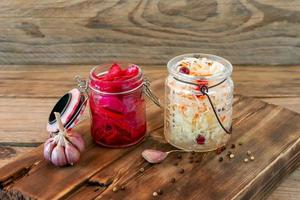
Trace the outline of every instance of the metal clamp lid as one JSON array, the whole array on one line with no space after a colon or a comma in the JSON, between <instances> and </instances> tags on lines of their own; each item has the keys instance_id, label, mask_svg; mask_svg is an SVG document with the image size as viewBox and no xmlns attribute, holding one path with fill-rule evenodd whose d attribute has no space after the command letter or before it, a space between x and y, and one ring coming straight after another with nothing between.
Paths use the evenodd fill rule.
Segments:
<instances>
[{"instance_id":1,"label":"metal clamp lid","mask_svg":"<svg viewBox=\"0 0 300 200\"><path fill-rule=\"evenodd\" d=\"M47 131L51 133L49 134L54 134L58 132L58 128L56 119L55 118L54 112L57 112L61 114L61 118L63 126L68 130L73 128L73 127L79 123L79 119L80 119L86 107L87 102L88 98L85 87L83 82L80 82L80 86L77 76L75 79L78 83L78 88L74 88L62 96L57 102L50 113L48 120L47 127Z\"/></svg>"}]
</instances>

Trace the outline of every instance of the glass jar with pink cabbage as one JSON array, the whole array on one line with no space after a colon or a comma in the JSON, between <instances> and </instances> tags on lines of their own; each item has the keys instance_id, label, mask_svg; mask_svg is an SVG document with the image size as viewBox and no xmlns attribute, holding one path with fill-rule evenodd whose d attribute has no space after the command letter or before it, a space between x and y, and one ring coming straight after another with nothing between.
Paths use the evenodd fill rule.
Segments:
<instances>
[{"instance_id":1,"label":"glass jar with pink cabbage","mask_svg":"<svg viewBox=\"0 0 300 200\"><path fill-rule=\"evenodd\" d=\"M138 143L144 139L146 132L146 110L144 96L143 92L144 76L141 69L137 65L131 64L115 64L106 64L98 66L92 69L90 73L89 86L89 98L91 121L91 133L94 140L99 144L107 147L114 148L127 147Z\"/></svg>"}]
</instances>

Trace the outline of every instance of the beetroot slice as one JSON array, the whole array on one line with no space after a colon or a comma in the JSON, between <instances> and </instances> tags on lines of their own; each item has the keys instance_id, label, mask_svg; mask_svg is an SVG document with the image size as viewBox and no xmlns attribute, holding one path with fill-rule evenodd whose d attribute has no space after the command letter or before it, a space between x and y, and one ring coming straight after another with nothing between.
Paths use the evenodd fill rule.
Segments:
<instances>
[{"instance_id":1,"label":"beetroot slice","mask_svg":"<svg viewBox=\"0 0 300 200\"><path fill-rule=\"evenodd\" d=\"M139 71L138 67L136 65L132 65L128 67L124 70L123 71L123 76L125 77L129 77L129 78L133 77L137 75Z\"/></svg>"},{"instance_id":2,"label":"beetroot slice","mask_svg":"<svg viewBox=\"0 0 300 200\"><path fill-rule=\"evenodd\" d=\"M106 75L107 78L113 78L111 79L115 78L123 76L122 75L122 70L120 66L116 63L112 64L112 65L110 69Z\"/></svg>"},{"instance_id":3,"label":"beetroot slice","mask_svg":"<svg viewBox=\"0 0 300 200\"><path fill-rule=\"evenodd\" d=\"M123 103L118 98L114 96L102 96L99 101L99 103L102 107L107 108L110 110L120 113L123 113L125 109L125 107Z\"/></svg>"}]
</instances>

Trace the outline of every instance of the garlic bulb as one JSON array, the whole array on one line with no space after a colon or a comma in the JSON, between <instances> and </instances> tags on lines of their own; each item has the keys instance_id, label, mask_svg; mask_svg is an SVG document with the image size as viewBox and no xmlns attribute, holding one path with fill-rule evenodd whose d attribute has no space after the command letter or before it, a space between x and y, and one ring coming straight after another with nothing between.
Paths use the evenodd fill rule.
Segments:
<instances>
[{"instance_id":1,"label":"garlic bulb","mask_svg":"<svg viewBox=\"0 0 300 200\"><path fill-rule=\"evenodd\" d=\"M59 130L58 134L53 137L50 138L45 142L44 147L44 158L52 163L56 166L64 166L68 164L72 165L78 162L80 157L80 153L84 151L85 146L84 141L80 134L77 133L73 131L66 132L66 131L61 121L60 114L55 112L55 116L57 121Z\"/></svg>"}]
</instances>

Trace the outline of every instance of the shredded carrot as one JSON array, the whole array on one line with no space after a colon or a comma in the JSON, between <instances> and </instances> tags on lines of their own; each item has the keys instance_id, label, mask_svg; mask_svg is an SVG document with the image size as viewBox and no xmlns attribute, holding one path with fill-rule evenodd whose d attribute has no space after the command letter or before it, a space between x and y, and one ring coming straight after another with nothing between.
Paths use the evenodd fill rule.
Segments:
<instances>
[{"instance_id":1,"label":"shredded carrot","mask_svg":"<svg viewBox=\"0 0 300 200\"><path fill-rule=\"evenodd\" d=\"M224 122L224 121L226 117L227 116L221 116L221 121Z\"/></svg>"},{"instance_id":2,"label":"shredded carrot","mask_svg":"<svg viewBox=\"0 0 300 200\"><path fill-rule=\"evenodd\" d=\"M184 67L188 67L189 66L188 63L184 62L180 63L180 65Z\"/></svg>"}]
</instances>

